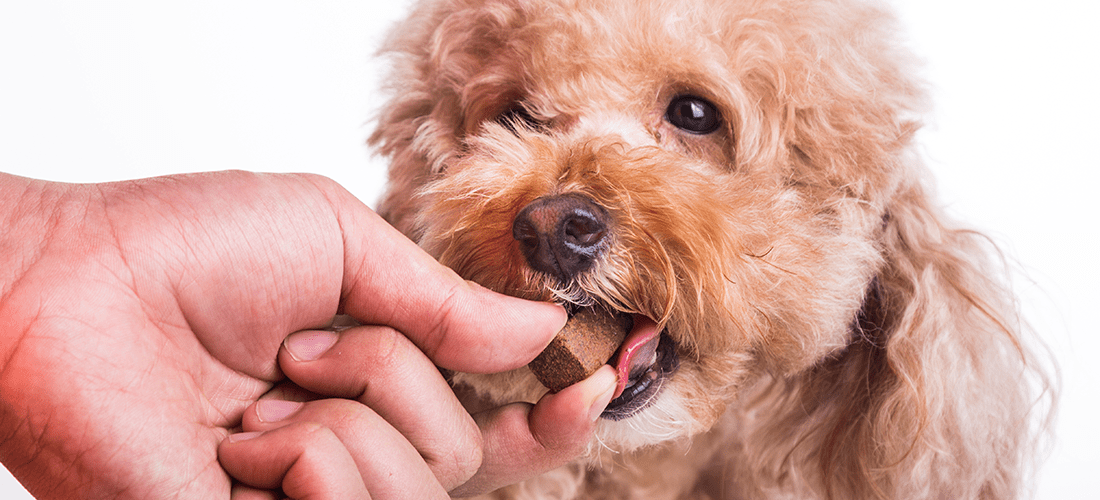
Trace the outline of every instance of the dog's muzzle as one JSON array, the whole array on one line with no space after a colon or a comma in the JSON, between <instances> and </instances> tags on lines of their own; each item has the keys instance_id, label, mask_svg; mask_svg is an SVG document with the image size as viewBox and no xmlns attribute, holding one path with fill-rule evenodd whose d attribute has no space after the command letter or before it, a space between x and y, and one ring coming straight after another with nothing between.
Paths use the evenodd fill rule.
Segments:
<instances>
[{"instance_id":1,"label":"dog's muzzle","mask_svg":"<svg viewBox=\"0 0 1100 500\"><path fill-rule=\"evenodd\" d=\"M538 198L519 212L513 223L513 237L518 241L523 255L533 270L555 277L565 284L581 273L589 269L608 245L609 216L605 210L587 197L579 194L565 194Z\"/></svg>"},{"instance_id":2,"label":"dog's muzzle","mask_svg":"<svg viewBox=\"0 0 1100 500\"><path fill-rule=\"evenodd\" d=\"M587 196L575 192L538 198L522 209L513 220L513 234L528 264L533 270L555 278L562 283L570 283L580 274L589 270L609 245L610 217L606 210ZM678 367L679 361L675 343L667 333L658 330L655 321L636 314L633 326L610 363L619 371L619 381L615 397L601 417L616 421L629 418L652 404L667 380Z\"/></svg>"}]
</instances>

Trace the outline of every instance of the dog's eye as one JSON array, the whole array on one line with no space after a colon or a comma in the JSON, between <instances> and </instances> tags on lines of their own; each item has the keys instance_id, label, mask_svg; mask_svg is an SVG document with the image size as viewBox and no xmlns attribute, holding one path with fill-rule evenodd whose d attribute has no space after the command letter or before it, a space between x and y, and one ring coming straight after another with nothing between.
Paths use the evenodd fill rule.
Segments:
<instances>
[{"instance_id":1,"label":"dog's eye","mask_svg":"<svg viewBox=\"0 0 1100 500\"><path fill-rule=\"evenodd\" d=\"M721 123L720 115L715 105L706 100L696 96L684 95L673 99L666 112L666 119L675 126L687 132L695 134L708 134L718 129Z\"/></svg>"},{"instance_id":2,"label":"dog's eye","mask_svg":"<svg viewBox=\"0 0 1100 500\"><path fill-rule=\"evenodd\" d=\"M514 133L521 127L532 130L537 130L543 128L545 124L533 117L525 107L519 104L514 104L498 116L495 121Z\"/></svg>"}]
</instances>

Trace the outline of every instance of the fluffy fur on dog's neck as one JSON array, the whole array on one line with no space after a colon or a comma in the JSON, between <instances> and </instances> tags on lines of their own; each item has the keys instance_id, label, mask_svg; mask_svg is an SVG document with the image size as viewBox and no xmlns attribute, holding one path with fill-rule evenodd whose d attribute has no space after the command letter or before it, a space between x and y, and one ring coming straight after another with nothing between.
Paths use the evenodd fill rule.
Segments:
<instances>
[{"instance_id":1,"label":"fluffy fur on dog's neck","mask_svg":"<svg viewBox=\"0 0 1100 500\"><path fill-rule=\"evenodd\" d=\"M882 8L857 0L426 0L394 32L385 52L394 58L393 96L371 141L392 159L390 188L379 211L449 267L489 288L532 299L596 302L650 316L668 328L683 361L655 405L629 419L601 424L587 458L494 494L498 498L658 499L663 498L935 498L1013 498L1022 494L1054 390L1031 350L994 248L982 235L956 226L935 206L912 142L926 104L909 55L893 41L894 24ZM512 218L532 199L562 193L580 193L606 209L615 221L610 249L587 274L561 285L529 269L511 236ZM685 134L662 119L665 104L685 92L710 100L722 111L723 127L708 136ZM455 380L492 402L533 401L545 391L525 370L489 376L456 375ZM502 123L500 117L518 106L531 117L531 124Z\"/></svg>"}]
</instances>

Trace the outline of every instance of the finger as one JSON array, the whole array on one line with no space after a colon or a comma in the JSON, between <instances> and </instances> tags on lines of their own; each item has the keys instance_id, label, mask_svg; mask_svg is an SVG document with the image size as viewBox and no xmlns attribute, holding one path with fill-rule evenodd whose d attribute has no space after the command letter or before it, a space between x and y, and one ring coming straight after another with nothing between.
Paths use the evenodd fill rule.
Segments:
<instances>
[{"instance_id":1,"label":"finger","mask_svg":"<svg viewBox=\"0 0 1100 500\"><path fill-rule=\"evenodd\" d=\"M339 399L328 399L302 403L274 400L261 400L246 411L242 424L244 431L272 431L286 427L322 427L331 433L353 460L363 483L373 498L380 500L403 499L446 499L446 493L418 452L403 436L369 408L354 401Z\"/></svg>"},{"instance_id":2,"label":"finger","mask_svg":"<svg viewBox=\"0 0 1100 500\"><path fill-rule=\"evenodd\" d=\"M264 490L251 487L238 482L232 486L230 499L235 500L281 500L285 497L274 490Z\"/></svg>"},{"instance_id":3,"label":"finger","mask_svg":"<svg viewBox=\"0 0 1100 500\"><path fill-rule=\"evenodd\" d=\"M324 179L318 178L319 186L329 195L344 234L345 266L342 300L343 311L364 323L388 325L405 334L440 366L449 369L480 373L506 371L526 364L542 350L567 321L564 309L553 304L527 301L498 294L467 281L437 262L412 242L340 187Z\"/></svg>"},{"instance_id":4,"label":"finger","mask_svg":"<svg viewBox=\"0 0 1100 500\"><path fill-rule=\"evenodd\" d=\"M407 439L423 458L445 489L450 489L466 481L477 469L480 462L481 434L474 421L463 407L438 369L409 339L390 328L363 326L345 330L339 333L319 331L299 332L288 337L279 356L280 367L288 378L305 389L332 397L356 399L369 407ZM319 354L318 346L328 346Z\"/></svg>"},{"instance_id":5,"label":"finger","mask_svg":"<svg viewBox=\"0 0 1100 500\"><path fill-rule=\"evenodd\" d=\"M474 415L484 435L482 466L469 481L451 492L455 496L470 496L485 493L529 478L564 465L584 453L591 440L597 418L610 401L615 388L616 374L613 368L604 366L586 380L553 394L547 394L535 406L517 403Z\"/></svg>"},{"instance_id":6,"label":"finger","mask_svg":"<svg viewBox=\"0 0 1100 500\"><path fill-rule=\"evenodd\" d=\"M371 498L348 451L330 430L314 424L301 424L284 427L267 433L244 433L232 435L219 445L219 460L226 471L237 480L251 487L268 490L281 489L289 498L332 499L367 499ZM255 498L255 490L241 489L247 499L250 494Z\"/></svg>"}]
</instances>

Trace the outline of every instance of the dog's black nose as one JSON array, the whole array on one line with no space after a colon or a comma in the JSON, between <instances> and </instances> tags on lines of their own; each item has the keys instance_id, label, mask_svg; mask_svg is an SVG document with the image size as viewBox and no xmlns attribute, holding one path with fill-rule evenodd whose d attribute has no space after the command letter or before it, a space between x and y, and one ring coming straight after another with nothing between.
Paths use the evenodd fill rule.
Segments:
<instances>
[{"instance_id":1,"label":"dog's black nose","mask_svg":"<svg viewBox=\"0 0 1100 500\"><path fill-rule=\"evenodd\" d=\"M513 224L513 236L517 240L528 263L534 270L551 275L564 282L589 269L607 245L608 221L609 217L606 211L589 198L578 194L566 194L540 198L525 207L516 217Z\"/></svg>"}]
</instances>

